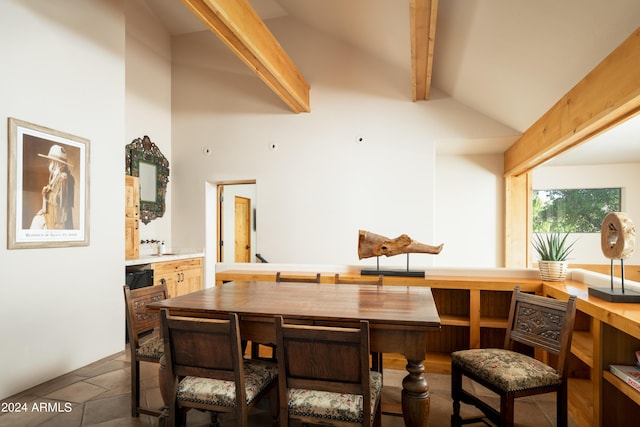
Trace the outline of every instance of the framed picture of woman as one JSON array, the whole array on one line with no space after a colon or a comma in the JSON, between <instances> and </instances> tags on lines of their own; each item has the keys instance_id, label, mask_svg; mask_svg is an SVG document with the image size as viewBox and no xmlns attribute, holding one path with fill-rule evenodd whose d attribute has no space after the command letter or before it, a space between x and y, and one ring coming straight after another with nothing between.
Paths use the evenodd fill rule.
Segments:
<instances>
[{"instance_id":1,"label":"framed picture of woman","mask_svg":"<svg viewBox=\"0 0 640 427\"><path fill-rule=\"evenodd\" d=\"M8 249L48 247L85 246L89 245L89 217L88 213L89 199L89 140L13 118L9 118L9 200Z\"/></svg>"}]
</instances>

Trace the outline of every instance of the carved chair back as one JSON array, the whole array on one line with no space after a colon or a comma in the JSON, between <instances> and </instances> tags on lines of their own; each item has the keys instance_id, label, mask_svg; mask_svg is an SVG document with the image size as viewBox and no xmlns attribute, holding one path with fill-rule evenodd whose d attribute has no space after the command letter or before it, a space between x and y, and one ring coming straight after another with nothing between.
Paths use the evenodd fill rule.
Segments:
<instances>
[{"instance_id":1,"label":"carved chair back","mask_svg":"<svg viewBox=\"0 0 640 427\"><path fill-rule=\"evenodd\" d=\"M570 350L570 345L575 317L576 297L572 296L567 302L559 301L551 298L523 293L517 287L513 293L508 322L508 326L505 337L505 349L513 350L515 343L520 343L544 350L557 357L556 369L561 376L566 377L566 369L568 362ZM549 363L553 363L550 358Z\"/></svg>"},{"instance_id":2,"label":"carved chair back","mask_svg":"<svg viewBox=\"0 0 640 427\"><path fill-rule=\"evenodd\" d=\"M126 310L127 329L130 346L133 358L136 353L136 349L139 347L141 335L155 330L159 334L159 313L147 313L146 306L151 303L167 299L168 295L166 287L164 284L154 286L144 287L132 290L128 286L124 286L124 290Z\"/></svg>"},{"instance_id":3,"label":"carved chair back","mask_svg":"<svg viewBox=\"0 0 640 427\"><path fill-rule=\"evenodd\" d=\"M159 334L160 326L159 314L146 312L146 308L148 304L166 299L168 295L165 283L154 286L131 289L125 285L123 289L125 298L127 331L130 349L131 367L131 413L133 417L143 414L159 416L161 410L140 406L140 361L158 363L163 354L163 349Z\"/></svg>"}]
</instances>

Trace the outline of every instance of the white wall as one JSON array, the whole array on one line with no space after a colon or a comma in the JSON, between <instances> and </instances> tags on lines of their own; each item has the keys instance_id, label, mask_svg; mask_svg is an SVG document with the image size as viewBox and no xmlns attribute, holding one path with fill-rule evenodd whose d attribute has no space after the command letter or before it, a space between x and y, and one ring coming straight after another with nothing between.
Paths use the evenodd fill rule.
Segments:
<instances>
[{"instance_id":1,"label":"white wall","mask_svg":"<svg viewBox=\"0 0 640 427\"><path fill-rule=\"evenodd\" d=\"M444 250L435 259L434 266L445 267L504 267L504 210L503 155L470 155L462 156L438 155L436 163L436 201L434 206L436 215L436 241L445 242Z\"/></svg>"},{"instance_id":2,"label":"white wall","mask_svg":"<svg viewBox=\"0 0 640 427\"><path fill-rule=\"evenodd\" d=\"M171 229L171 209L173 178L173 166L171 160L171 38L165 29L158 22L141 0L125 1L126 14L126 137L122 145L122 153L124 157L124 145L147 134L169 161L170 174L166 195L166 211L163 217L153 220L147 224L140 223L140 239L165 241L167 247L172 248ZM140 249L142 253L156 251L156 244L143 244Z\"/></svg>"},{"instance_id":3,"label":"white wall","mask_svg":"<svg viewBox=\"0 0 640 427\"><path fill-rule=\"evenodd\" d=\"M0 74L0 135L7 135L7 117L12 117L90 139L89 202L90 245L85 247L7 250L5 244L0 245L0 263L2 270L0 293L0 399L124 349L124 310L122 287L124 242L123 235L124 184L123 171L125 48L123 1L117 0L59 0L55 2L26 1L0 1L0 55L3 59ZM0 155L0 223L7 224L7 149L2 149ZM0 228L0 241L7 242L6 227Z\"/></svg>"},{"instance_id":4,"label":"white wall","mask_svg":"<svg viewBox=\"0 0 640 427\"><path fill-rule=\"evenodd\" d=\"M431 102L410 102L410 70L399 70L287 18L268 21L269 26L311 85L311 113L293 114L245 66L207 33L194 33L173 39L173 165L174 169L173 238L185 247L205 247L204 224L215 218L215 209L204 205L207 182L256 179L260 208L258 214L258 252L274 263L375 265L375 258L359 261L356 253L359 228L392 237L405 233L420 242L431 244L446 243L442 264L497 266L503 242L495 236L502 214L502 197L495 174L502 175L501 155L456 160L447 158L443 167L436 163L435 140L475 140L513 135L513 131L447 97L435 88ZM419 254L411 256L411 266L440 264L438 256ZM406 257L381 258L381 265L406 266ZM456 226L459 222L476 226L476 232ZM215 259L215 246L208 246L208 259ZM482 208L469 209L467 197ZM356 144L356 136L364 136L365 144ZM211 156L202 155L203 148L212 148ZM277 152L267 149L272 142L278 145ZM465 168L460 175L448 166Z\"/></svg>"},{"instance_id":5,"label":"white wall","mask_svg":"<svg viewBox=\"0 0 640 427\"><path fill-rule=\"evenodd\" d=\"M640 222L640 200L637 196L640 192L640 165L636 163L618 164L579 166L553 166L536 168L533 173L533 189L606 188L622 187L622 209L638 229ZM576 243L569 262L576 264L607 264L611 261L603 256L601 249L600 233L577 233L569 238L575 238ZM640 265L640 253L638 249L640 242L636 242L636 251L625 263L633 265ZM619 260L614 263L619 266Z\"/></svg>"}]
</instances>

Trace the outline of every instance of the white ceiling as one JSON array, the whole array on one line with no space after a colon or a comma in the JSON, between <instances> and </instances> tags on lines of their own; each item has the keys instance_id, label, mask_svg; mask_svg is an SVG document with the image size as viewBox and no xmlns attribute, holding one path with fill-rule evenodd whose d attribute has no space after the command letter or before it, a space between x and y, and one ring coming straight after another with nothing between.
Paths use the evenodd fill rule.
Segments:
<instances>
[{"instance_id":1,"label":"white ceiling","mask_svg":"<svg viewBox=\"0 0 640 427\"><path fill-rule=\"evenodd\" d=\"M547 0L525 1L501 0L439 0L432 85L462 103L520 132L525 131L559 99L636 29L640 21L640 0ZM264 20L287 16L291 17L410 72L409 13L409 0L248 0ZM586 163L640 162L640 117L631 120L548 163L552 165ZM173 35L207 30L178 0L142 0Z\"/></svg>"}]
</instances>

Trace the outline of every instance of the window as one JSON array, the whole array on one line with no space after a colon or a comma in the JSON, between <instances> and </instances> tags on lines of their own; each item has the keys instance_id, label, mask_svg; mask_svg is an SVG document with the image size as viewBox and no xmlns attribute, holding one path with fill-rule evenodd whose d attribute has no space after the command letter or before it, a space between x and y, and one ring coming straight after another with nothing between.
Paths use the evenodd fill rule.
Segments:
<instances>
[{"instance_id":1,"label":"window","mask_svg":"<svg viewBox=\"0 0 640 427\"><path fill-rule=\"evenodd\" d=\"M600 233L602 220L608 212L619 212L621 208L621 188L599 188L597 189L567 189L533 190L533 232L547 232Z\"/></svg>"}]
</instances>

